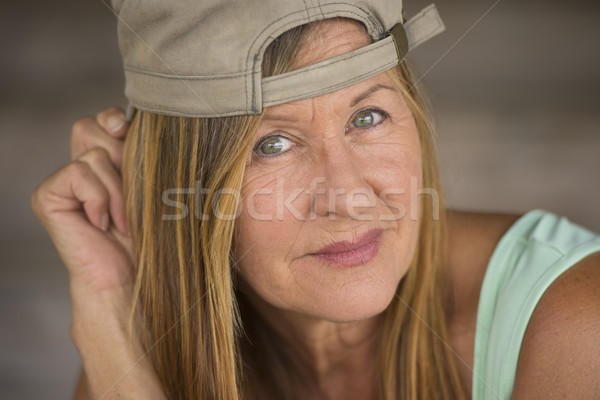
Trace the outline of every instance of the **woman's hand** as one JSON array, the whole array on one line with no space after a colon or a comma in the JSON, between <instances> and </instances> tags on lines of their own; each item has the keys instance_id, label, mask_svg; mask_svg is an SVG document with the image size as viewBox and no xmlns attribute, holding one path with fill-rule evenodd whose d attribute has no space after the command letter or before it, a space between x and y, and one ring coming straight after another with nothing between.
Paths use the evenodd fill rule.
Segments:
<instances>
[{"instance_id":1,"label":"woman's hand","mask_svg":"<svg viewBox=\"0 0 600 400\"><path fill-rule=\"evenodd\" d=\"M89 398L137 398L164 399L160 383L141 346L137 332L132 332L132 342L127 327L133 292L134 263L125 215L124 199L122 194L120 168L122 160L123 142L128 126L121 109L110 108L98 114L96 118L86 117L79 120L73 125L71 141L72 162L51 175L34 192L31 198L32 208L51 238L69 274L72 309L71 337L83 361L87 385L86 393Z\"/></svg>"},{"instance_id":2,"label":"woman's hand","mask_svg":"<svg viewBox=\"0 0 600 400\"><path fill-rule=\"evenodd\" d=\"M69 273L74 319L79 311L86 313L89 306L95 308L100 301L107 307L126 312L131 300L131 287L133 276L132 256L126 221L119 168L122 158L123 138L128 126L120 109L112 108L99 113L96 119L88 117L80 119L73 125L71 147L72 162L54 173L35 190L31 198L33 210L51 238Z\"/></svg>"}]
</instances>

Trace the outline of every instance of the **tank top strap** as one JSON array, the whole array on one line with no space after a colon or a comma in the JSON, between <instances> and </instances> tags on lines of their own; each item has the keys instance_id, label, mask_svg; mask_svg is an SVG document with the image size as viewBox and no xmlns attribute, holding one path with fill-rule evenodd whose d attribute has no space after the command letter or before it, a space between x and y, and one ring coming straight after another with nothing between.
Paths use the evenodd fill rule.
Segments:
<instances>
[{"instance_id":1,"label":"tank top strap","mask_svg":"<svg viewBox=\"0 0 600 400\"><path fill-rule=\"evenodd\" d=\"M509 399L512 393L520 348L527 325L537 303L545 291L558 276L582 259L591 254L600 251L600 236L569 221L568 219L543 210L534 210L527 213L515 222L500 240L490 259L483 282L479 300L475 338L472 400L502 400Z\"/></svg>"}]
</instances>

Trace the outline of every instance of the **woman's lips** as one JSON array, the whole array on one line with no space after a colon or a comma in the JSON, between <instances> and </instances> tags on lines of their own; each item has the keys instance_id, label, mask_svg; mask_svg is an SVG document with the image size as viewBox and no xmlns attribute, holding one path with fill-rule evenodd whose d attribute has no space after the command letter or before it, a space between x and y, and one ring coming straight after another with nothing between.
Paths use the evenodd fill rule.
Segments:
<instances>
[{"instance_id":1,"label":"woman's lips","mask_svg":"<svg viewBox=\"0 0 600 400\"><path fill-rule=\"evenodd\" d=\"M324 247L317 252L310 255L329 263L347 266L361 264L370 260L377 254L382 238L383 229L372 229L361 236L358 240L353 242L347 241L340 241Z\"/></svg>"}]
</instances>

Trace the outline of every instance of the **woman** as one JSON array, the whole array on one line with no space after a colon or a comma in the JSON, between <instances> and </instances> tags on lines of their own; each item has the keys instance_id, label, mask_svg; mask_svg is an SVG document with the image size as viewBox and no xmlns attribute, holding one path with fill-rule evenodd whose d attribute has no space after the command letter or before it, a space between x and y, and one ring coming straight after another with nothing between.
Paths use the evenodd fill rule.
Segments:
<instances>
[{"instance_id":1,"label":"woman","mask_svg":"<svg viewBox=\"0 0 600 400\"><path fill-rule=\"evenodd\" d=\"M73 310L72 337L85 367L76 398L199 398L204 399L357 398L491 398L594 398L600 388L598 346L600 339L600 237L539 210L521 217L445 211L434 153L431 126L409 69L403 60L402 36L392 30L398 65L348 84L274 103L261 110L226 116L229 97L208 99L209 111L221 117L189 116L197 98L170 95L170 91L143 91L165 83L160 74L139 74L135 68L128 69L129 96L136 109L129 126L119 110L111 109L74 124L72 148L73 162L52 175L32 195L33 208L53 240L69 272ZM309 22L286 29L260 53L262 78L283 77L372 46L371 27L348 17L326 18L328 8L340 4L322 1L317 15L303 3ZM215 22L239 21L231 8L225 13L210 14ZM121 42L127 69L135 55L127 38ZM181 55L185 38L169 38L174 54ZM186 22L174 5L156 5L158 15L167 10ZM122 19L127 15L127 3L117 10ZM148 7L146 18L161 24ZM167 38L173 31L152 27ZM134 19L125 23L137 33Z\"/></svg>"}]
</instances>

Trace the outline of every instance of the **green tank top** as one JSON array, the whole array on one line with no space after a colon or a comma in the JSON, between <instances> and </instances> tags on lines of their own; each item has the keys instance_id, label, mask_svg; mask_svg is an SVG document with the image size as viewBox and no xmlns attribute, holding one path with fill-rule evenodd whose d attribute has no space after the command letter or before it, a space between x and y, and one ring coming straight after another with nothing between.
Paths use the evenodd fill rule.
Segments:
<instances>
[{"instance_id":1,"label":"green tank top","mask_svg":"<svg viewBox=\"0 0 600 400\"><path fill-rule=\"evenodd\" d=\"M475 337L472 400L503 400L510 399L512 393L520 348L527 324L538 301L544 292L559 275L585 257L600 250L600 236L572 223L567 219L542 210L533 210L516 221L500 240L489 262L483 282L479 302Z\"/></svg>"}]
</instances>

